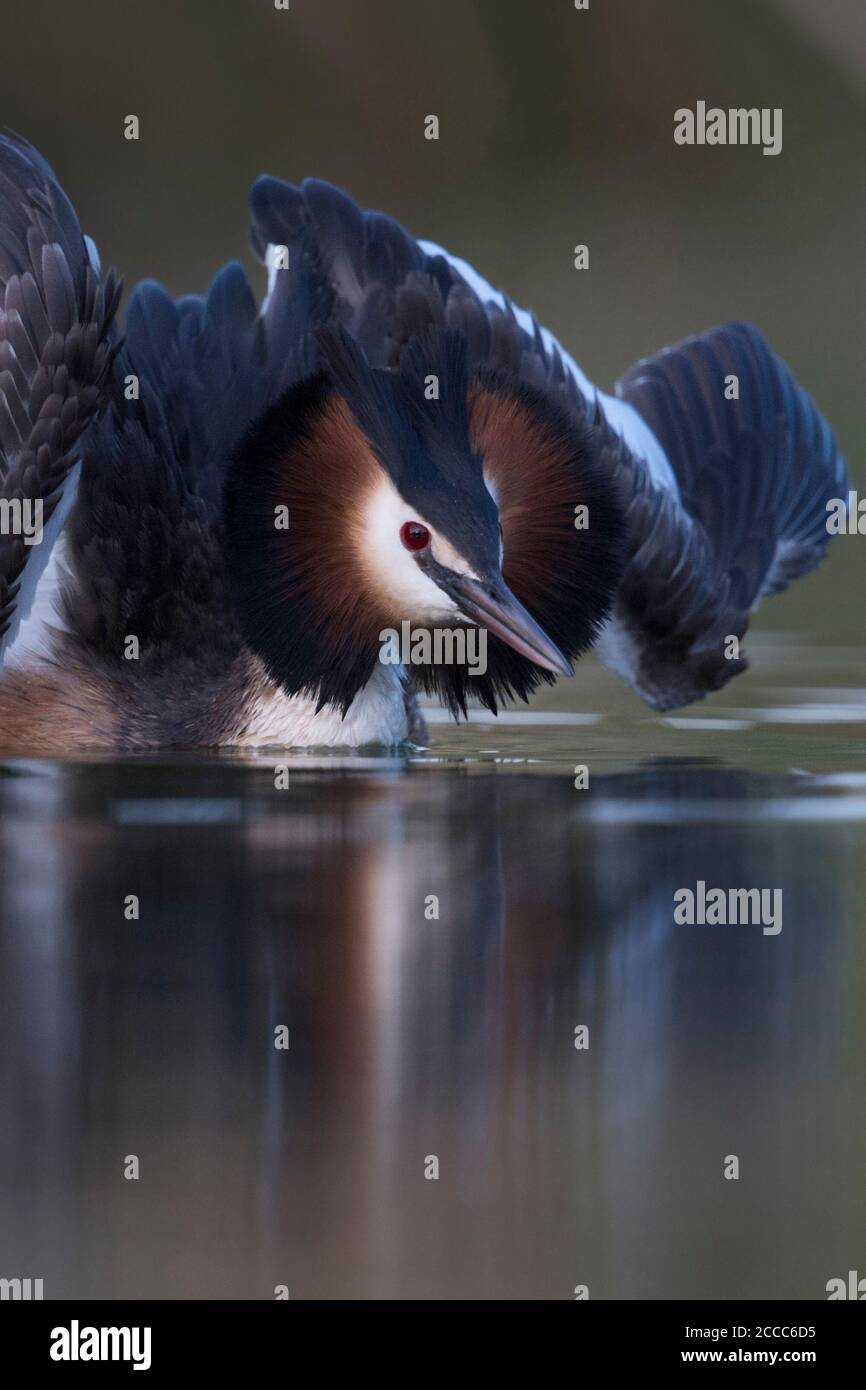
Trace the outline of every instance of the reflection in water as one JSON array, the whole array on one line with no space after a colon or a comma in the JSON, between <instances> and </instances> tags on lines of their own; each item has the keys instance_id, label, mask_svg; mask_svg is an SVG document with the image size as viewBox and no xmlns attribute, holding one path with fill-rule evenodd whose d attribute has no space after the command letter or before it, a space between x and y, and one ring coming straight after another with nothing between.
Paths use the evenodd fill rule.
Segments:
<instances>
[{"instance_id":1,"label":"reflection in water","mask_svg":"<svg viewBox=\"0 0 866 1390\"><path fill-rule=\"evenodd\" d=\"M352 759L319 767L309 757L293 765L290 790L274 791L273 768L212 761L10 766L0 776L0 1275L44 1277L46 1296L270 1297L280 1283L295 1297L568 1297L580 1282L596 1297L823 1297L826 1280L863 1262L865 1122L863 1025L857 1019L865 966L859 908L864 842L861 790L802 776L741 773L706 764L649 763L575 791L570 776ZM785 925L777 938L754 926L674 926L673 893L701 879L716 887L782 887ZM740 1157L740 1181L722 1178L728 1154ZM274 1028L290 1027L290 1051L273 1048ZM127 895L140 897L140 921L124 919ZM439 1157L439 1181L424 1180L425 1156ZM128 1154L141 1160L137 1183L122 1176ZM576 1025L589 1026L589 1051L574 1049Z\"/></svg>"}]
</instances>

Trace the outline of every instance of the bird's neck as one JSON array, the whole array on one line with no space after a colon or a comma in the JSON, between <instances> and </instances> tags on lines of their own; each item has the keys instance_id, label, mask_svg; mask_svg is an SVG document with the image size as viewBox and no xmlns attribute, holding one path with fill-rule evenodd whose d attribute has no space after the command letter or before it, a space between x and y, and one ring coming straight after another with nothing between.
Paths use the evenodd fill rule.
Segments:
<instances>
[{"instance_id":1,"label":"bird's neck","mask_svg":"<svg viewBox=\"0 0 866 1390\"><path fill-rule=\"evenodd\" d=\"M239 746L264 747L271 745L337 747L357 747L367 744L392 746L407 741L408 729L405 695L401 668L377 663L370 679L354 698L345 717L331 704L316 712L316 700L305 694L288 695L269 679L261 661L250 653L250 675L239 728L231 741Z\"/></svg>"}]
</instances>

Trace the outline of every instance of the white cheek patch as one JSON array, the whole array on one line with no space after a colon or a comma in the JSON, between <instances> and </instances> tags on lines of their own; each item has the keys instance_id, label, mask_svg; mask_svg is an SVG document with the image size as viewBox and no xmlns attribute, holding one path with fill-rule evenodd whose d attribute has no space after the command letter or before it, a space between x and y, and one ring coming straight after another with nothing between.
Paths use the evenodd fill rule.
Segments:
<instances>
[{"instance_id":1,"label":"white cheek patch","mask_svg":"<svg viewBox=\"0 0 866 1390\"><path fill-rule=\"evenodd\" d=\"M370 580L399 618L427 622L443 618L455 619L459 612L456 604L422 571L413 555L400 540L400 528L407 522L414 521L426 526L431 534L431 553L439 563L458 573L473 574L465 558L402 498L387 476L383 475L382 480L371 496L364 513L358 535L362 563Z\"/></svg>"}]
</instances>

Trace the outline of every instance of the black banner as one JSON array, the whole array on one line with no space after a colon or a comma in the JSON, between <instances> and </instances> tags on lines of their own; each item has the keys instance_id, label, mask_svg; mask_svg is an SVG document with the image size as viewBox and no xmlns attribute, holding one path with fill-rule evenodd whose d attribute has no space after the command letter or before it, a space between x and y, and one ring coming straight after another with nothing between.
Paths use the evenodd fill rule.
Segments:
<instances>
[{"instance_id":1,"label":"black banner","mask_svg":"<svg viewBox=\"0 0 866 1390\"><path fill-rule=\"evenodd\" d=\"M354 1323L356 1307L341 1302L313 1310L311 1303L205 1302L58 1302L0 1304L0 1326L6 1358L25 1372L51 1372L52 1376L95 1375L101 1369L158 1377L184 1372L224 1375L282 1363L289 1375L297 1365L306 1337L317 1337L323 1315L327 1325ZM565 1330L573 1352L607 1370L639 1369L650 1373L687 1365L812 1365L825 1372L850 1364L862 1346L864 1326L861 1313L831 1303L587 1302L571 1309L568 1320L553 1319L548 1325L553 1333ZM454 1345L439 1342L441 1315L434 1314L443 1372L454 1369ZM333 1364L335 1342L307 1342L304 1356L317 1353ZM357 1362L369 1356L367 1340L340 1344ZM425 1344L419 1367L428 1379L438 1354ZM495 1362L498 1345L486 1336L483 1356ZM364 1304L364 1331L376 1316L374 1304ZM476 1310L486 1334L490 1331L486 1313ZM501 1347L512 1349L513 1323ZM403 1373L412 1370L401 1352Z\"/></svg>"}]
</instances>

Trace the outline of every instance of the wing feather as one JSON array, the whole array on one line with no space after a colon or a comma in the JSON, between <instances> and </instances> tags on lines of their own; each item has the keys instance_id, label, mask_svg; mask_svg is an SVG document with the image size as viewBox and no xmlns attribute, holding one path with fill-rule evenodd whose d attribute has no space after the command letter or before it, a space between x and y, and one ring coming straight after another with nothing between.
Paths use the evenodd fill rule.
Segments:
<instances>
[{"instance_id":1,"label":"wing feather","mask_svg":"<svg viewBox=\"0 0 866 1390\"><path fill-rule=\"evenodd\" d=\"M0 137L0 496L5 520L16 504L36 504L42 508L42 541L31 545L8 524L0 533L0 659L6 659L32 606L37 584L75 492L64 486L79 457L79 441L103 403L113 354L112 325L120 290L111 273L102 281L73 209L50 167L30 145L12 135Z\"/></svg>"}]
</instances>

